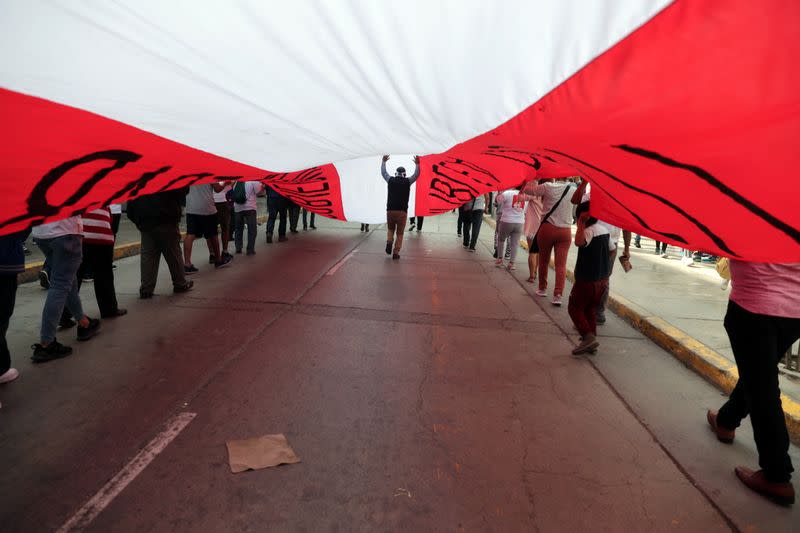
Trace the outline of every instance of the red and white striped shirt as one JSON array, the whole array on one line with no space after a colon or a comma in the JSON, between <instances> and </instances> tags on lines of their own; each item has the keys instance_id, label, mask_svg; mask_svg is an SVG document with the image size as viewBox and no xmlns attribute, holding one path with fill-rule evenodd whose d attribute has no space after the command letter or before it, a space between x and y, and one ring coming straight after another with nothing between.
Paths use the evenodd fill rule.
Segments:
<instances>
[{"instance_id":1,"label":"red and white striped shirt","mask_svg":"<svg viewBox=\"0 0 800 533\"><path fill-rule=\"evenodd\" d=\"M113 245L115 240L111 225L111 216L109 208L105 207L82 214L83 228L83 234L84 242L88 244L105 245Z\"/></svg>"}]
</instances>

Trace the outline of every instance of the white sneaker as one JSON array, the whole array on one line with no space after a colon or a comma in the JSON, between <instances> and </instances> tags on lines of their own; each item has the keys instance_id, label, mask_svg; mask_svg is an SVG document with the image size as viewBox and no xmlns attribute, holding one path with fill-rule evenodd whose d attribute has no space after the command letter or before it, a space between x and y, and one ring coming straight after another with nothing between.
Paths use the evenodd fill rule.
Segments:
<instances>
[{"instance_id":1,"label":"white sneaker","mask_svg":"<svg viewBox=\"0 0 800 533\"><path fill-rule=\"evenodd\" d=\"M17 369L11 368L0 376L0 384L8 383L17 379L20 375Z\"/></svg>"},{"instance_id":2,"label":"white sneaker","mask_svg":"<svg viewBox=\"0 0 800 533\"><path fill-rule=\"evenodd\" d=\"M542 297L546 297L547 295L547 294L546 290L538 289L537 289L535 293L537 296Z\"/></svg>"},{"instance_id":3,"label":"white sneaker","mask_svg":"<svg viewBox=\"0 0 800 533\"><path fill-rule=\"evenodd\" d=\"M561 306L562 304L562 296L558 295L560 296L554 296L552 300L551 301L552 305L557 306Z\"/></svg>"},{"instance_id":4,"label":"white sneaker","mask_svg":"<svg viewBox=\"0 0 800 533\"><path fill-rule=\"evenodd\" d=\"M693 266L694 262L692 258L684 256L680 259L680 263L685 266Z\"/></svg>"},{"instance_id":5,"label":"white sneaker","mask_svg":"<svg viewBox=\"0 0 800 533\"><path fill-rule=\"evenodd\" d=\"M509 262L507 268L510 272L511 271L515 270L515 267L513 263Z\"/></svg>"},{"instance_id":6,"label":"white sneaker","mask_svg":"<svg viewBox=\"0 0 800 533\"><path fill-rule=\"evenodd\" d=\"M495 266L498 268L503 268L504 264L503 265L503 260L496 260L495 262Z\"/></svg>"}]
</instances>

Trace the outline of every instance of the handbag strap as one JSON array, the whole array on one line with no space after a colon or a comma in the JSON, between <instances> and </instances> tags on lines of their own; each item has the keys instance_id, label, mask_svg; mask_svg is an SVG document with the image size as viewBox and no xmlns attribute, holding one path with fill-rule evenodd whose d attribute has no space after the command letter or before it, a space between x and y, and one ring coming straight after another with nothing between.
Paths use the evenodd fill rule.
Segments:
<instances>
[{"instance_id":1,"label":"handbag strap","mask_svg":"<svg viewBox=\"0 0 800 533\"><path fill-rule=\"evenodd\" d=\"M544 224L547 220L553 213L558 207L571 188L569 185L566 185L564 190L561 196L558 201L554 204L547 214L542 218L541 224Z\"/></svg>"}]
</instances>

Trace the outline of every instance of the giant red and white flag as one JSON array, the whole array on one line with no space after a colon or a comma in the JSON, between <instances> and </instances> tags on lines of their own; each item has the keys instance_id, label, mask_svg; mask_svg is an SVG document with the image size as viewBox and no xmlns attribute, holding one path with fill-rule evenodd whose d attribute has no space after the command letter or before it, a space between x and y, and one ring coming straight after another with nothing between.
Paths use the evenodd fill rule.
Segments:
<instances>
[{"instance_id":1,"label":"giant red and white flag","mask_svg":"<svg viewBox=\"0 0 800 533\"><path fill-rule=\"evenodd\" d=\"M800 3L790 0L602 0L436 1L432 0L316 2L101 0L74 1L6 0L0 3L0 228L1 234L139 195L229 177L264 180L303 206L332 218L377 222L383 218L385 187L380 175L380 154L423 154L412 210L421 215L444 212L485 191L501 189L533 177L581 175L593 182L593 212L599 217L639 233L690 248L758 261L800 262L800 180L793 171L800 167L800 79L795 64L800 54Z\"/></svg>"}]
</instances>

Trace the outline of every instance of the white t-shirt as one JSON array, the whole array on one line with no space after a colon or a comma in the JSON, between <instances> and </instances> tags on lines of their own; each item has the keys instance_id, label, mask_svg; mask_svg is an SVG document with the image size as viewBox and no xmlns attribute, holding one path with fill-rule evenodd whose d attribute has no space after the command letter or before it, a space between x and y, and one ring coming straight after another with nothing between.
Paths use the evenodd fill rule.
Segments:
<instances>
[{"instance_id":1,"label":"white t-shirt","mask_svg":"<svg viewBox=\"0 0 800 533\"><path fill-rule=\"evenodd\" d=\"M261 182L255 181L249 181L244 184L246 199L246 203L241 204L234 202L234 211L239 212L257 209L257 194L262 190L263 186Z\"/></svg>"},{"instance_id":2,"label":"white t-shirt","mask_svg":"<svg viewBox=\"0 0 800 533\"><path fill-rule=\"evenodd\" d=\"M67 235L83 235L83 224L80 216L73 216L64 219L49 223L39 225L32 228L32 237L38 239L51 239Z\"/></svg>"},{"instance_id":3,"label":"white t-shirt","mask_svg":"<svg viewBox=\"0 0 800 533\"><path fill-rule=\"evenodd\" d=\"M591 226L584 229L584 234L586 242L586 245L588 245L594 237L609 234L609 230L603 223L597 222Z\"/></svg>"},{"instance_id":4,"label":"white t-shirt","mask_svg":"<svg viewBox=\"0 0 800 533\"><path fill-rule=\"evenodd\" d=\"M557 207L546 221L556 227L563 228L569 228L572 224L572 211L571 196L574 192L574 188L571 184L560 181L548 182L534 186L527 190L529 195L542 197L542 210L543 216L548 213L555 204L561 199ZM561 200L566 186L570 189L565 194Z\"/></svg>"},{"instance_id":5,"label":"white t-shirt","mask_svg":"<svg viewBox=\"0 0 800 533\"><path fill-rule=\"evenodd\" d=\"M523 224L525 220L525 202L518 202L514 205L514 198L520 193L516 190L512 189L500 193L497 199L497 203L501 209L500 222L509 223L516 223Z\"/></svg>"},{"instance_id":6,"label":"white t-shirt","mask_svg":"<svg viewBox=\"0 0 800 533\"><path fill-rule=\"evenodd\" d=\"M209 215L216 214L217 211L213 196L214 192L210 184L191 186L186 197L186 213L196 215Z\"/></svg>"},{"instance_id":7,"label":"white t-shirt","mask_svg":"<svg viewBox=\"0 0 800 533\"><path fill-rule=\"evenodd\" d=\"M213 196L215 203L221 203L226 202L226 193L233 188L230 184L225 184L221 192L214 192ZM218 183L222 184L225 182L220 182Z\"/></svg>"}]
</instances>

